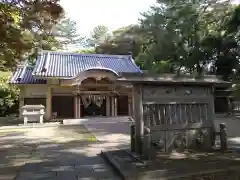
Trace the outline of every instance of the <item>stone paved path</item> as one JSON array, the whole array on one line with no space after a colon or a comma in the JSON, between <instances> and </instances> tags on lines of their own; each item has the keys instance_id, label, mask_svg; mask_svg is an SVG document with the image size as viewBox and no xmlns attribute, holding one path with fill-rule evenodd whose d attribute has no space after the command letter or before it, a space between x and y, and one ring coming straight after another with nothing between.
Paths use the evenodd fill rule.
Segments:
<instances>
[{"instance_id":1,"label":"stone paved path","mask_svg":"<svg viewBox=\"0 0 240 180\"><path fill-rule=\"evenodd\" d=\"M106 180L108 179L115 180L119 179L105 163L103 159L97 154L101 151L102 143L96 142L89 142L89 136L83 135L81 126L77 125L68 126L62 125L60 126L33 128L27 128L18 130L3 132L0 131L0 180L76 180Z\"/></svg>"},{"instance_id":2,"label":"stone paved path","mask_svg":"<svg viewBox=\"0 0 240 180\"><path fill-rule=\"evenodd\" d=\"M129 148L130 142L130 126L131 122L130 122L128 117L113 117L109 118L99 118L93 119L95 118L88 119L84 119L86 120L82 122L85 126L99 141L104 142L102 145L102 150L107 150L114 149L119 148L117 149L125 148Z\"/></svg>"}]
</instances>

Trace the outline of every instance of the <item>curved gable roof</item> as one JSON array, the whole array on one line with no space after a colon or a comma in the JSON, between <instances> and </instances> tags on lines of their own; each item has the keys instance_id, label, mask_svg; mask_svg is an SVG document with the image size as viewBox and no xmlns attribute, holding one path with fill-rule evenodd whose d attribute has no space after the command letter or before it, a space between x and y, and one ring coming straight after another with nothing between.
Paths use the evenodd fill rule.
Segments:
<instances>
[{"instance_id":1,"label":"curved gable roof","mask_svg":"<svg viewBox=\"0 0 240 180\"><path fill-rule=\"evenodd\" d=\"M131 56L127 55L116 55L94 54L80 54L74 53L62 52L42 51L37 58L36 66L33 71L33 75L44 77L50 77L69 78L74 77L80 73L89 69L96 68L101 64L101 69L108 69L119 74L120 73L142 73L142 72L133 61Z\"/></svg>"}]
</instances>

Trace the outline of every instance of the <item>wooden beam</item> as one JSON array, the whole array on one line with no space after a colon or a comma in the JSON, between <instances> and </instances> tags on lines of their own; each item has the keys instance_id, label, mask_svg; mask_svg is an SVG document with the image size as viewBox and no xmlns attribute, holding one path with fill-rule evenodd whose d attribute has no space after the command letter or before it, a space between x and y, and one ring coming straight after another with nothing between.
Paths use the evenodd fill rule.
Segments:
<instances>
[{"instance_id":1,"label":"wooden beam","mask_svg":"<svg viewBox=\"0 0 240 180\"><path fill-rule=\"evenodd\" d=\"M47 88L46 97L46 119L49 120L51 119L52 109L52 90L50 86Z\"/></svg>"}]
</instances>

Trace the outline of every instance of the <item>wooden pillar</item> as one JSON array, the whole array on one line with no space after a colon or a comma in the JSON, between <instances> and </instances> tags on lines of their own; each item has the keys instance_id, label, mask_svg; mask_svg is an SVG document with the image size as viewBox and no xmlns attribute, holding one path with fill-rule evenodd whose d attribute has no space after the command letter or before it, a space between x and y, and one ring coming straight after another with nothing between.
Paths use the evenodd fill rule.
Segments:
<instances>
[{"instance_id":1,"label":"wooden pillar","mask_svg":"<svg viewBox=\"0 0 240 180\"><path fill-rule=\"evenodd\" d=\"M111 116L110 111L110 106L111 108L110 103L110 96L106 96L106 116Z\"/></svg>"},{"instance_id":2,"label":"wooden pillar","mask_svg":"<svg viewBox=\"0 0 240 180\"><path fill-rule=\"evenodd\" d=\"M76 119L80 119L81 117L81 98L78 94L76 97L75 95L75 117Z\"/></svg>"},{"instance_id":3,"label":"wooden pillar","mask_svg":"<svg viewBox=\"0 0 240 180\"><path fill-rule=\"evenodd\" d=\"M143 139L144 131L143 111L142 94L142 86L140 85L134 85L133 90L133 102L134 112L135 128L135 134L136 152L140 154L141 152Z\"/></svg>"},{"instance_id":4,"label":"wooden pillar","mask_svg":"<svg viewBox=\"0 0 240 180\"><path fill-rule=\"evenodd\" d=\"M81 118L81 99L79 95L77 99L78 101L78 118Z\"/></svg>"},{"instance_id":5,"label":"wooden pillar","mask_svg":"<svg viewBox=\"0 0 240 180\"><path fill-rule=\"evenodd\" d=\"M77 107L78 109L77 102L77 96L74 96L74 118L77 119L78 115L78 110Z\"/></svg>"},{"instance_id":6,"label":"wooden pillar","mask_svg":"<svg viewBox=\"0 0 240 180\"><path fill-rule=\"evenodd\" d=\"M49 87L47 88L46 99L46 110L45 108L46 113L45 111L46 117L45 115L46 120L51 120L52 110L52 91L51 87Z\"/></svg>"},{"instance_id":7,"label":"wooden pillar","mask_svg":"<svg viewBox=\"0 0 240 180\"><path fill-rule=\"evenodd\" d=\"M114 116L114 108L115 110L114 103L114 97L112 95L111 100L111 116Z\"/></svg>"},{"instance_id":8,"label":"wooden pillar","mask_svg":"<svg viewBox=\"0 0 240 180\"><path fill-rule=\"evenodd\" d=\"M114 97L114 116L117 116L117 97Z\"/></svg>"},{"instance_id":9,"label":"wooden pillar","mask_svg":"<svg viewBox=\"0 0 240 180\"><path fill-rule=\"evenodd\" d=\"M128 116L132 116L132 96L131 98L128 94Z\"/></svg>"}]
</instances>

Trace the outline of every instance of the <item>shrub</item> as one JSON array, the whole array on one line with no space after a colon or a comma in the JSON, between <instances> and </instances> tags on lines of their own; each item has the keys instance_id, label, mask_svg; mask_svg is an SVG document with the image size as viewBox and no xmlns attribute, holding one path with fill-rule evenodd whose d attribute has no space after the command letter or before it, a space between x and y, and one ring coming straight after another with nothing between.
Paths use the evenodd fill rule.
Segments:
<instances>
[{"instance_id":1,"label":"shrub","mask_svg":"<svg viewBox=\"0 0 240 180\"><path fill-rule=\"evenodd\" d=\"M0 116L4 116L9 115L13 113L17 113L18 112L19 94L19 88L16 87L16 86L8 84L9 76L10 78L10 73L8 72L0 72Z\"/></svg>"}]
</instances>

